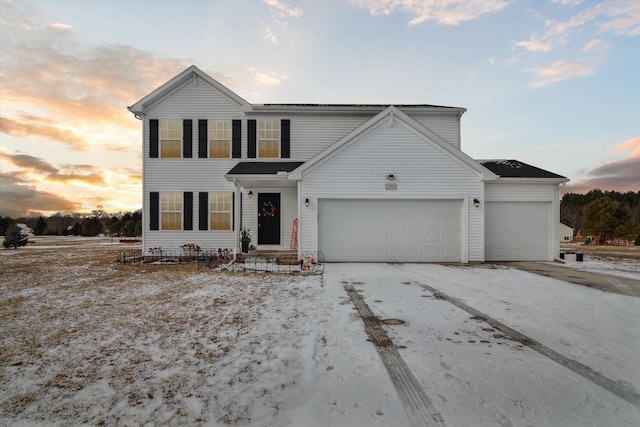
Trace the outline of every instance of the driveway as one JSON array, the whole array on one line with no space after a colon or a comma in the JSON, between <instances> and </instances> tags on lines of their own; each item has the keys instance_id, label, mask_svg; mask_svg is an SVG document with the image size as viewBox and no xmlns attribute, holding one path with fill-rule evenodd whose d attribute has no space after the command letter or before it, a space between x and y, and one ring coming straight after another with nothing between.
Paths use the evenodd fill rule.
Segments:
<instances>
[{"instance_id":1,"label":"driveway","mask_svg":"<svg viewBox=\"0 0 640 427\"><path fill-rule=\"evenodd\" d=\"M360 340L369 340L369 349L375 348L408 419L401 425L582 425L585 420L598 425L636 425L640 419L640 373L633 362L640 348L638 342L640 319L638 300L575 286L558 287L556 281L504 266L490 269L459 266L404 264L329 264L323 277L328 288L343 287L346 307L350 311L356 326L362 330ZM352 398L342 395L339 401L347 422L351 398L363 405L377 387L371 387ZM335 331L337 341L358 340L352 325ZM370 352L360 356L350 355L358 360L375 360ZM374 330L376 322L384 328L385 336ZM368 375L358 370L351 375Z\"/></svg>"},{"instance_id":2,"label":"driveway","mask_svg":"<svg viewBox=\"0 0 640 427\"><path fill-rule=\"evenodd\" d=\"M588 271L578 270L569 266L540 262L505 262L499 264L544 276L553 278L567 282L578 284L598 289L603 291L616 293L624 295L640 297L640 280L623 277L607 274Z\"/></svg>"}]
</instances>

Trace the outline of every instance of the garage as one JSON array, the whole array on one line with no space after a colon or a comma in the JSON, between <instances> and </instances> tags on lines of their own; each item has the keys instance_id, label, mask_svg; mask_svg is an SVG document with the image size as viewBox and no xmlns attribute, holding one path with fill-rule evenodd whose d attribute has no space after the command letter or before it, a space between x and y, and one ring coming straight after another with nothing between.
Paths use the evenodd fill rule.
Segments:
<instances>
[{"instance_id":1,"label":"garage","mask_svg":"<svg viewBox=\"0 0 640 427\"><path fill-rule=\"evenodd\" d=\"M318 207L318 246L327 261L373 262L461 262L461 236L462 200L438 200L320 199Z\"/></svg>"},{"instance_id":2,"label":"garage","mask_svg":"<svg viewBox=\"0 0 640 427\"><path fill-rule=\"evenodd\" d=\"M485 261L546 261L551 259L551 202L487 202L485 208Z\"/></svg>"}]
</instances>

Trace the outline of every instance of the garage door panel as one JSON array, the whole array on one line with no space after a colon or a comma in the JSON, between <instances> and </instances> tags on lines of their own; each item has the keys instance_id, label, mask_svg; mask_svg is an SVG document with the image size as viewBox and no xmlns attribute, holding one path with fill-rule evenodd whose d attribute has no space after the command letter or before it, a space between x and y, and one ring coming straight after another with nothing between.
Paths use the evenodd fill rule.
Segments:
<instances>
[{"instance_id":1,"label":"garage door panel","mask_svg":"<svg viewBox=\"0 0 640 427\"><path fill-rule=\"evenodd\" d=\"M425 261L432 262L461 261L461 234L462 202L458 200L349 200L325 199L319 201L318 221L319 227L318 235L319 249L324 253L326 261Z\"/></svg>"},{"instance_id":2,"label":"garage door panel","mask_svg":"<svg viewBox=\"0 0 640 427\"><path fill-rule=\"evenodd\" d=\"M551 232L550 228L551 202L487 202L485 208L485 260L490 261L520 261L524 260L537 261L549 260L550 256Z\"/></svg>"}]
</instances>

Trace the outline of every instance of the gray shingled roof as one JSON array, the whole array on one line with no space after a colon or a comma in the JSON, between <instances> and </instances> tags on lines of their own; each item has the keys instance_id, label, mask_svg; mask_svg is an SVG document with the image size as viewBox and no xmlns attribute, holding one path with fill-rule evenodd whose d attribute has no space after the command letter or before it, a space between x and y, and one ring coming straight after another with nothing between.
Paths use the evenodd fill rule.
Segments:
<instances>
[{"instance_id":1,"label":"gray shingled roof","mask_svg":"<svg viewBox=\"0 0 640 427\"><path fill-rule=\"evenodd\" d=\"M475 160L495 174L507 178L562 178L566 179L566 177L547 171L525 163L515 160L501 160Z\"/></svg>"},{"instance_id":2,"label":"gray shingled roof","mask_svg":"<svg viewBox=\"0 0 640 427\"><path fill-rule=\"evenodd\" d=\"M274 175L281 171L290 172L294 170L305 162L276 162L270 161L268 162L240 162L229 171L227 175L239 175L243 174L254 175Z\"/></svg>"}]
</instances>

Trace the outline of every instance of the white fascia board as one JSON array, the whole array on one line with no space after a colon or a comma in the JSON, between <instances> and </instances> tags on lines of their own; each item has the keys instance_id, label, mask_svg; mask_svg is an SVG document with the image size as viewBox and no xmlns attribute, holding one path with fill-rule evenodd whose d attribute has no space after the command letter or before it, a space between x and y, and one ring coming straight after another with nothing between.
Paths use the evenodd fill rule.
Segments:
<instances>
[{"instance_id":1,"label":"white fascia board","mask_svg":"<svg viewBox=\"0 0 640 427\"><path fill-rule=\"evenodd\" d=\"M512 184L551 184L555 185L564 184L571 180L568 178L537 178L529 177L531 178L517 177L503 177L499 176L493 183L498 184L505 184L503 183Z\"/></svg>"},{"instance_id":2,"label":"white fascia board","mask_svg":"<svg viewBox=\"0 0 640 427\"><path fill-rule=\"evenodd\" d=\"M377 114L386 110L390 105L334 105L312 104L306 105L302 104L298 105L274 104L254 104L252 107L252 113L273 113L302 114L314 114L318 113L333 114ZM460 116L466 112L466 108L455 107L433 106L395 106L400 110L404 109L410 112L422 113L426 112L436 114L457 114Z\"/></svg>"},{"instance_id":3,"label":"white fascia board","mask_svg":"<svg viewBox=\"0 0 640 427\"><path fill-rule=\"evenodd\" d=\"M285 173L279 174L228 174L224 175L226 180L232 182L239 181L237 182L248 181L295 181L300 180L291 176L291 173Z\"/></svg>"},{"instance_id":4,"label":"white fascia board","mask_svg":"<svg viewBox=\"0 0 640 427\"><path fill-rule=\"evenodd\" d=\"M234 103L241 109L246 112L251 110L251 104L194 65L192 65L138 101L128 108L136 116L142 115L155 104L165 98L195 77L200 78Z\"/></svg>"}]
</instances>

